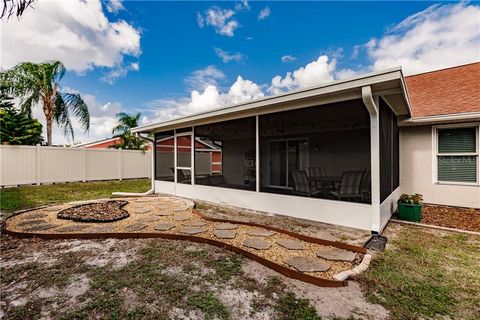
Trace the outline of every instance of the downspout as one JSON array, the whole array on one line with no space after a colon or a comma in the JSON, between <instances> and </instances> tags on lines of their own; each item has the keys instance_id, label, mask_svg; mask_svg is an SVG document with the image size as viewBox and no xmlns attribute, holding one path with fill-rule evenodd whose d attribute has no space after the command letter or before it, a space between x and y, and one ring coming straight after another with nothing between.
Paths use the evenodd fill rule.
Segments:
<instances>
[{"instance_id":1,"label":"downspout","mask_svg":"<svg viewBox=\"0 0 480 320\"><path fill-rule=\"evenodd\" d=\"M154 159L155 151L155 145L154 140L149 139L142 136L138 133L136 133L137 137L138 137L152 144L151 175L151 188L147 191L143 193L139 193L117 192L113 192L112 195L117 196L134 196L132 197L138 196L136 197L147 196L153 194L154 194L155 188L155 170L154 172L155 164L155 157Z\"/></svg>"},{"instance_id":2,"label":"downspout","mask_svg":"<svg viewBox=\"0 0 480 320\"><path fill-rule=\"evenodd\" d=\"M372 205L372 233L380 234L380 159L380 135L379 110L377 105L374 100L370 86L364 86L362 89L362 99L370 115L370 119L371 161L371 171Z\"/></svg>"}]
</instances>

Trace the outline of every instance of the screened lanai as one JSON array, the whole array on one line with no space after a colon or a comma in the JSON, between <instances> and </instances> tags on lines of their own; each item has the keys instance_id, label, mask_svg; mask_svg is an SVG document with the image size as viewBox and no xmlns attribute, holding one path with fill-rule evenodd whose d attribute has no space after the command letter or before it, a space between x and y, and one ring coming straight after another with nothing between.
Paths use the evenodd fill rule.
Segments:
<instances>
[{"instance_id":1,"label":"screened lanai","mask_svg":"<svg viewBox=\"0 0 480 320\"><path fill-rule=\"evenodd\" d=\"M150 128L136 128L136 132L153 132L155 137L154 159L155 163L155 191L222 203L320 221L379 231L389 218L398 192L399 182L399 151L397 117L408 111L403 94L401 73L397 71L393 80L374 82L367 86L354 86L348 90L332 91L328 94L300 91L294 94L264 99L257 107L254 102L235 107L215 110L207 113L159 124ZM317 87L318 92L328 87ZM374 95L376 89L383 93ZM349 82L336 82L344 85Z\"/></svg>"}]
</instances>

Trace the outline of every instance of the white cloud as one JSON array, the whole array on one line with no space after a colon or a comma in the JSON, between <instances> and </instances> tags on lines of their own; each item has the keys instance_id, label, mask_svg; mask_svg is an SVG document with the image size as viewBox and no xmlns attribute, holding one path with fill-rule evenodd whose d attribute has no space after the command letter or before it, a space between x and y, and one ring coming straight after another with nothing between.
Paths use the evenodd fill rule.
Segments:
<instances>
[{"instance_id":1,"label":"white cloud","mask_svg":"<svg viewBox=\"0 0 480 320\"><path fill-rule=\"evenodd\" d=\"M238 76L236 80L229 89L228 92L220 92L216 86L212 85L207 86L203 91L193 90L188 98L182 98L177 100L173 99L159 99L151 101L148 105L153 115L142 120L144 124L153 122L162 121L208 110L227 106L259 98L264 96L260 86L251 81Z\"/></svg>"},{"instance_id":2,"label":"white cloud","mask_svg":"<svg viewBox=\"0 0 480 320\"><path fill-rule=\"evenodd\" d=\"M124 77L131 71L138 71L140 67L138 62L134 62L127 65L117 65L105 74L106 75L101 78L101 80L110 84L112 84L118 79Z\"/></svg>"},{"instance_id":3,"label":"white cloud","mask_svg":"<svg viewBox=\"0 0 480 320\"><path fill-rule=\"evenodd\" d=\"M401 65L406 74L413 74L473 62L480 60L480 6L462 2L457 4L433 5L422 11L408 17L390 30L381 39L372 39L364 46L373 62L373 70L379 70Z\"/></svg>"},{"instance_id":4,"label":"white cloud","mask_svg":"<svg viewBox=\"0 0 480 320\"><path fill-rule=\"evenodd\" d=\"M236 4L235 7L236 11L239 11L244 9L246 10L250 10L250 6L249 5L248 0L242 0L241 2Z\"/></svg>"},{"instance_id":5,"label":"white cloud","mask_svg":"<svg viewBox=\"0 0 480 320\"><path fill-rule=\"evenodd\" d=\"M336 59L329 60L328 55L322 55L316 60L292 72L288 72L283 78L278 75L273 78L269 90L271 93L275 94L299 88L309 87L334 80L334 74L336 67Z\"/></svg>"},{"instance_id":6,"label":"white cloud","mask_svg":"<svg viewBox=\"0 0 480 320\"><path fill-rule=\"evenodd\" d=\"M238 52L233 53L225 51L220 48L215 48L215 51L218 57L220 57L224 63L229 63L227 62L234 61L239 62L244 60L246 58L245 57L242 53Z\"/></svg>"},{"instance_id":7,"label":"white cloud","mask_svg":"<svg viewBox=\"0 0 480 320\"><path fill-rule=\"evenodd\" d=\"M124 56L137 58L141 55L140 42L141 36L139 30L123 20L111 21L105 16L100 0L83 1L75 0L53 1L45 0L35 2L35 10L26 10L21 19L11 19L1 22L1 36L2 42L1 51L2 55L1 67L9 68L20 62L26 61L39 62L56 59L62 61L68 69L82 74L96 67L119 69L125 67Z\"/></svg>"},{"instance_id":8,"label":"white cloud","mask_svg":"<svg viewBox=\"0 0 480 320\"><path fill-rule=\"evenodd\" d=\"M82 132L80 124L75 118L71 117L72 123L74 130L74 138L76 143L94 141L112 137L112 129L116 126L117 122L116 114L119 112L124 111L122 104L118 102L107 102L105 103L98 101L94 95L81 93L82 98L89 107L90 117L90 130L87 132ZM53 126L52 135L53 144L61 145L66 144L72 144L71 135L65 136L62 131L54 122ZM33 116L41 122L43 126L43 135L46 140L46 129L45 118L41 106L36 106L33 110ZM76 92L68 88L64 88L64 92Z\"/></svg>"},{"instance_id":9,"label":"white cloud","mask_svg":"<svg viewBox=\"0 0 480 320\"><path fill-rule=\"evenodd\" d=\"M221 80L222 82L226 78L225 74L214 66L210 65L203 69L194 71L191 75L186 78L185 81L188 86L191 90L203 90L209 86L217 86Z\"/></svg>"},{"instance_id":10,"label":"white cloud","mask_svg":"<svg viewBox=\"0 0 480 320\"><path fill-rule=\"evenodd\" d=\"M258 20L263 20L269 17L271 13L271 10L268 6L264 8L259 12L258 18L257 16Z\"/></svg>"},{"instance_id":11,"label":"white cloud","mask_svg":"<svg viewBox=\"0 0 480 320\"><path fill-rule=\"evenodd\" d=\"M205 26L212 26L218 34L230 37L234 37L234 32L240 25L237 20L233 18L236 12L230 9L222 9L218 7L212 7L203 13L205 14L197 13L197 22L199 27L202 28Z\"/></svg>"},{"instance_id":12,"label":"white cloud","mask_svg":"<svg viewBox=\"0 0 480 320\"><path fill-rule=\"evenodd\" d=\"M108 12L117 14L120 11L125 9L122 3L122 0L109 0L106 4L107 10Z\"/></svg>"},{"instance_id":13,"label":"white cloud","mask_svg":"<svg viewBox=\"0 0 480 320\"><path fill-rule=\"evenodd\" d=\"M297 60L297 58L295 56L291 55L285 55L281 57L281 61L284 62L289 62Z\"/></svg>"}]
</instances>

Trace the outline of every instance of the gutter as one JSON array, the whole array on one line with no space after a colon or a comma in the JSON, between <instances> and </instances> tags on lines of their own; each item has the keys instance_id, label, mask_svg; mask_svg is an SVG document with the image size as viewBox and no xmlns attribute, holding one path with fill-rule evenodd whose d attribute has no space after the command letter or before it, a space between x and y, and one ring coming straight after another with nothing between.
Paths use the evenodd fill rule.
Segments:
<instances>
[{"instance_id":1,"label":"gutter","mask_svg":"<svg viewBox=\"0 0 480 320\"><path fill-rule=\"evenodd\" d=\"M441 123L457 122L474 121L480 121L480 112L470 112L466 113L450 114L430 116L418 117L413 117L401 120L398 121L398 125L401 127L419 125L425 125Z\"/></svg>"},{"instance_id":2,"label":"gutter","mask_svg":"<svg viewBox=\"0 0 480 320\"><path fill-rule=\"evenodd\" d=\"M151 170L151 188L147 191L143 193L139 193L117 192L113 192L112 195L117 196L138 197L148 196L154 194L155 190L155 176L154 165L155 167L154 151L155 145L154 140L141 136L139 133L136 133L137 137L146 141L150 143L152 143L152 149Z\"/></svg>"}]
</instances>

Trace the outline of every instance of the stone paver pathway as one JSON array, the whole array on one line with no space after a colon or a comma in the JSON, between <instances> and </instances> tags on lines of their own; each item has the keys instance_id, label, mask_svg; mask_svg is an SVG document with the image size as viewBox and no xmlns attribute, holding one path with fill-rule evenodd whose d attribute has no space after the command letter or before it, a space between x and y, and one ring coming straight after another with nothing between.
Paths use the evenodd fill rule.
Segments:
<instances>
[{"instance_id":1,"label":"stone paver pathway","mask_svg":"<svg viewBox=\"0 0 480 320\"><path fill-rule=\"evenodd\" d=\"M199 237L214 240L243 250L287 268L325 279L332 279L335 274L353 269L355 266L354 261L357 256L355 252L304 240L280 231L276 232L262 227L256 227L241 223L211 221L196 214L192 211L193 205L192 201L171 197L148 197L139 199L123 199L129 202L122 208L129 212L130 216L124 219L109 223L98 223L78 222L56 218L59 211L77 205L81 202L53 206L22 213L7 219L7 230L30 233L57 233L61 234L96 233L164 233ZM85 204L94 202L83 201Z\"/></svg>"}]
</instances>

